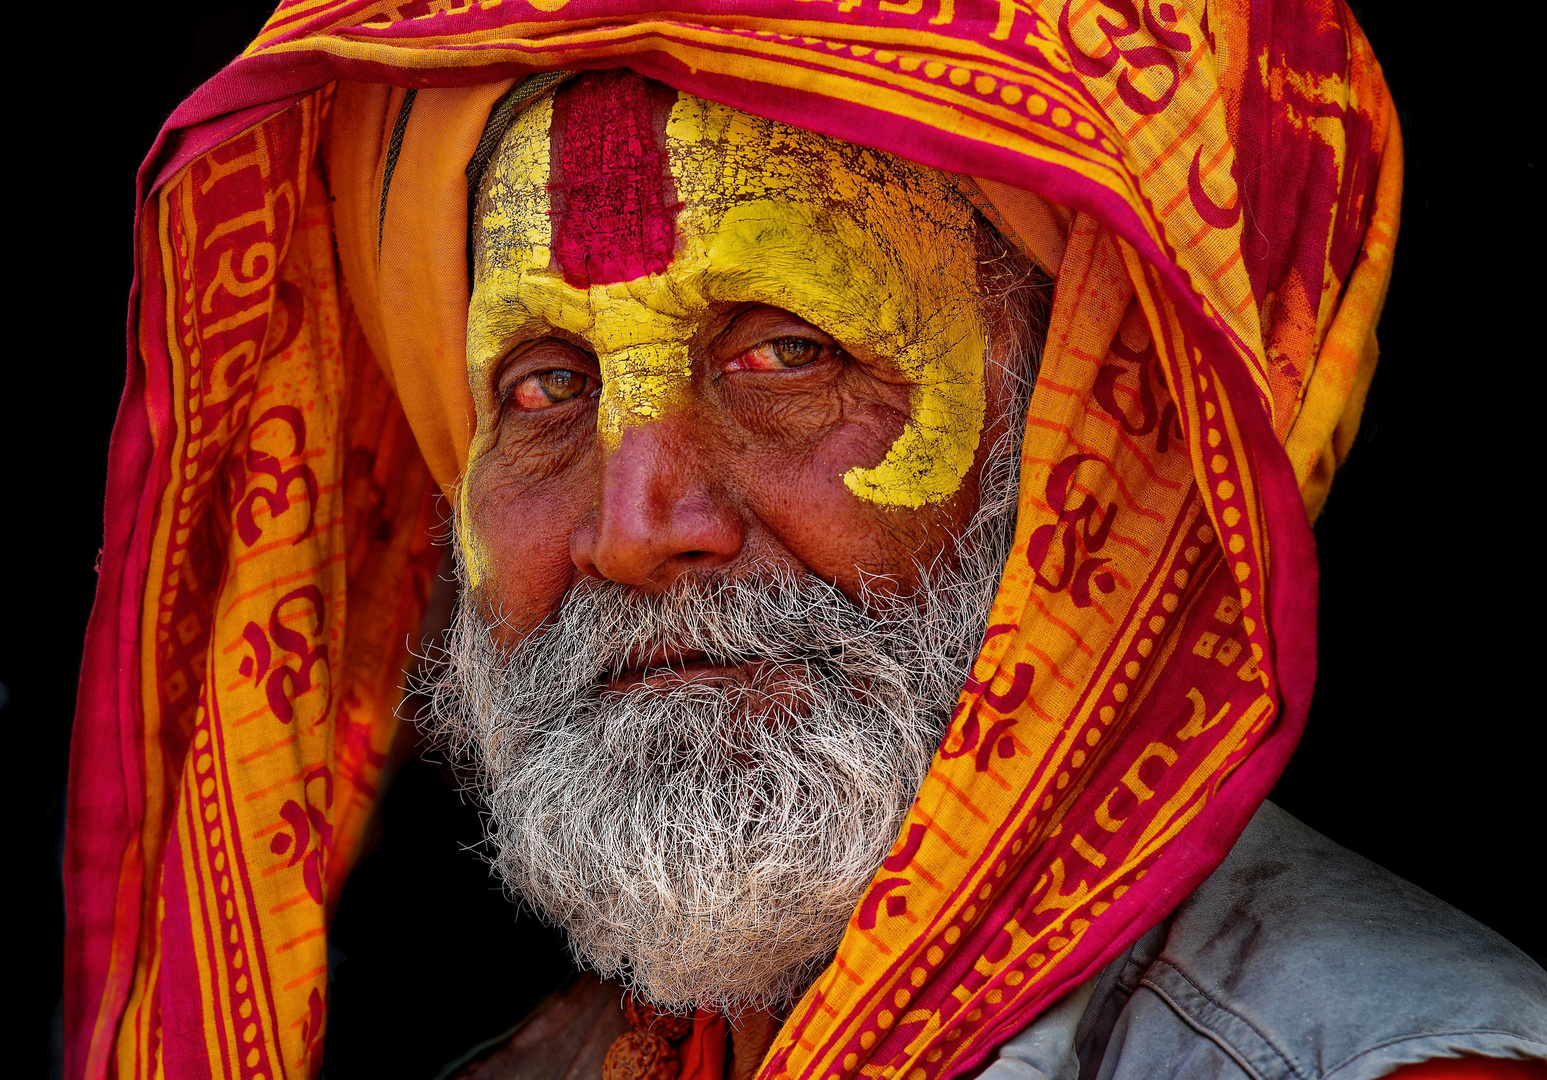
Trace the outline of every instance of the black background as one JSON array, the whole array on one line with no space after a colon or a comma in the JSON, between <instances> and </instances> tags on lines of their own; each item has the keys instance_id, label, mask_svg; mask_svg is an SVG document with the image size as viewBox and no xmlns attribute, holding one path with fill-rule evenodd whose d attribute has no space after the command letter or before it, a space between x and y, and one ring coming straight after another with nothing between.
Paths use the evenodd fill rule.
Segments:
<instances>
[{"instance_id":1,"label":"black background","mask_svg":"<svg viewBox=\"0 0 1547 1080\"><path fill-rule=\"evenodd\" d=\"M1313 827L1460 907L1541 960L1547 956L1541 881L1544 858L1540 525L1532 526L1542 464L1541 223L1539 89L1513 81L1530 60L1507 45L1507 10L1368 1L1355 8L1385 68L1404 123L1408 168L1396 272L1381 328L1382 356L1357 446L1316 529L1322 562L1321 674L1306 737L1273 797ZM103 5L34 30L36 71L22 77L29 46L17 36L10 82L10 296L10 356L0 383L5 502L0 677L10 696L0 712L9 760L6 891L22 967L11 967L21 1040L5 1055L32 1075L44 1070L61 984L62 903L58 872L62 796L80 645L95 585L107 440L122 385L135 169L173 105L249 41L267 14L262 4ZM478 839L478 818L439 768L416 760L406 763L385 802L378 842L353 875L339 906L326 1076L431 1076L462 1049L509 1026L568 969L560 941L509 905L468 847ZM1468 24L1468 12L1487 12L1488 28Z\"/></svg>"}]
</instances>

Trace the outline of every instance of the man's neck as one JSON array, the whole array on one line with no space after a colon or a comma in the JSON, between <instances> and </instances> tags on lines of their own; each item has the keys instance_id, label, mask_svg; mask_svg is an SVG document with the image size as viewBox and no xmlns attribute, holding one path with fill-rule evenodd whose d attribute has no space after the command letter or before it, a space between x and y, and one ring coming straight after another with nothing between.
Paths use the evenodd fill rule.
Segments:
<instances>
[{"instance_id":1,"label":"man's neck","mask_svg":"<svg viewBox=\"0 0 1547 1080\"><path fill-rule=\"evenodd\" d=\"M752 1080L783 1023L783 1016L772 1011L744 1012L730 1021L731 1035L726 1080Z\"/></svg>"}]
</instances>

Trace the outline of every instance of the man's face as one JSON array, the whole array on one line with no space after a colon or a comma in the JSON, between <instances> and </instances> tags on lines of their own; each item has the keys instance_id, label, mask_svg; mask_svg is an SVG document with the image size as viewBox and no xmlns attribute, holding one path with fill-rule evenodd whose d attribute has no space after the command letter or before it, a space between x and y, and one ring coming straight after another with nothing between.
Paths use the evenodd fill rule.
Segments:
<instances>
[{"instance_id":1,"label":"man's face","mask_svg":"<svg viewBox=\"0 0 1547 1080\"><path fill-rule=\"evenodd\" d=\"M978 289L978 230L970 207L944 175L646 84L636 77L598 75L533 104L517 118L486 181L480 216L467 354L478 419L462 501L462 546L479 593L521 634L547 618L577 579L588 576L657 591L684 573L810 572L856 597L861 574L884 576L904 590L975 510L985 430L1002 428L1003 375L983 359L991 332Z\"/></svg>"},{"instance_id":2,"label":"man's face","mask_svg":"<svg viewBox=\"0 0 1547 1080\"><path fill-rule=\"evenodd\" d=\"M478 757L499 869L511 887L567 932L580 959L662 1003L737 1008L788 1002L826 961L912 803L977 649L1013 533L1019 424L1030 376L1024 289L985 300L980 278L1016 279L1015 259L981 267L989 237L945 177L674 93L630 75L587 75L527 109L507 133L484 185L477 225L467 364L479 419L457 513L459 568L464 590L433 705L444 735Z\"/></svg>"}]
</instances>

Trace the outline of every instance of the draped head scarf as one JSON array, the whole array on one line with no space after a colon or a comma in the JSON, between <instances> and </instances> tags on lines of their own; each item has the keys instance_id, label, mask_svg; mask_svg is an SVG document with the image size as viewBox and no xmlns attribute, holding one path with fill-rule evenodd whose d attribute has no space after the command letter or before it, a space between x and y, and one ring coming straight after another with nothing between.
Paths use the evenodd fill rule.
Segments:
<instances>
[{"instance_id":1,"label":"draped head scarf","mask_svg":"<svg viewBox=\"0 0 1547 1080\"><path fill-rule=\"evenodd\" d=\"M1399 133L1377 62L1341 1L997 0L688 1L667 11L620 0L509 0L498 2L286 0L247 51L172 114L140 173L127 387L112 441L102 573L86 646L73 746L67 841L67 1075L313 1076L323 1055L328 918L363 837L394 737L406 635L420 624L432 570L436 491L455 484L476 431L465 367L469 186L501 110L518 109L562 71L627 67L683 92L952 173L990 221L1056 277L1050 325L1025 429L1016 538L981 651L917 800L828 968L795 1007L760 1069L762 1078L946 1080L974 1069L1000 1043L1165 917L1223 858L1280 773L1300 734L1314 677L1316 568L1310 524L1357 426L1395 239L1401 170Z\"/></svg>"}]
</instances>

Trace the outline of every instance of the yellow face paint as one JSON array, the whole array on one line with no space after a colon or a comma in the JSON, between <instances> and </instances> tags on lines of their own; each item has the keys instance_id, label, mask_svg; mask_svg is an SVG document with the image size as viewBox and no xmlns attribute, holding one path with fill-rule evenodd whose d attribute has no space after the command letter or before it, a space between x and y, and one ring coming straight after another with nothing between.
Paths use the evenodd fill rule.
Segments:
<instances>
[{"instance_id":1,"label":"yellow face paint","mask_svg":"<svg viewBox=\"0 0 1547 1080\"><path fill-rule=\"evenodd\" d=\"M550 95L533 104L514 121L491 168L475 261L476 286L469 314L468 363L473 391L489 390L494 367L513 341L541 336L556 328L579 336L595 350L603 379L598 431L608 451L617 449L625 427L659 418L685 395L692 376L687 346L706 307L700 295L679 293L684 283L671 273L580 289L568 284L550 264L549 133L554 102ZM469 455L487 448L495 417L486 413L481 401L479 431Z\"/></svg>"},{"instance_id":2,"label":"yellow face paint","mask_svg":"<svg viewBox=\"0 0 1547 1080\"><path fill-rule=\"evenodd\" d=\"M479 417L473 460L492 446L497 424L493 374L511 344L563 330L584 340L597 354L603 382L598 423L603 446L615 451L629 427L659 418L688 399L692 375L688 346L716 303L758 303L784 308L828 333L846 350L870 361L890 362L911 384L911 418L879 465L849 469L843 480L857 496L884 506L916 508L952 497L971 467L984 420L983 361L986 337L978 295L973 213L946 176L879 153L782 125L685 95L678 95L666 126L667 163L681 205L676 218L677 248L667 268L625 282L576 288L553 267L549 197L552 96L535 103L512 123L486 181L469 319L468 366Z\"/></svg>"}]
</instances>

